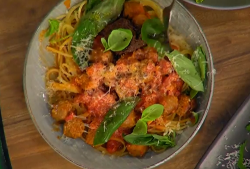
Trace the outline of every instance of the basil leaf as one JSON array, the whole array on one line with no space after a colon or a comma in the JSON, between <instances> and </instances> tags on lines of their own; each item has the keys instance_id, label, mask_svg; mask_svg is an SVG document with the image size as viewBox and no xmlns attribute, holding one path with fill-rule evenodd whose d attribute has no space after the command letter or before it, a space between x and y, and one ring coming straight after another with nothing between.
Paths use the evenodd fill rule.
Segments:
<instances>
[{"instance_id":1,"label":"basil leaf","mask_svg":"<svg viewBox=\"0 0 250 169\"><path fill-rule=\"evenodd\" d=\"M196 3L202 3L204 1L202 0L196 0Z\"/></svg>"},{"instance_id":2,"label":"basil leaf","mask_svg":"<svg viewBox=\"0 0 250 169\"><path fill-rule=\"evenodd\" d=\"M141 120L146 121L144 122L152 121L156 119L162 115L164 108L164 106L160 104L155 104L153 105L152 105L146 108L142 113Z\"/></svg>"},{"instance_id":3,"label":"basil leaf","mask_svg":"<svg viewBox=\"0 0 250 169\"><path fill-rule=\"evenodd\" d=\"M168 141L169 140L168 137L164 136L156 135L157 134L152 134L153 137L158 140L162 141L166 141L167 140Z\"/></svg>"},{"instance_id":4,"label":"basil leaf","mask_svg":"<svg viewBox=\"0 0 250 169\"><path fill-rule=\"evenodd\" d=\"M206 77L206 57L204 51L203 51L201 46L199 46L193 53L191 59L199 75L200 76L202 81L204 81ZM191 99L195 97L198 93L199 92L192 89L190 93L190 95Z\"/></svg>"},{"instance_id":5,"label":"basil leaf","mask_svg":"<svg viewBox=\"0 0 250 169\"><path fill-rule=\"evenodd\" d=\"M124 137L125 141L126 141L131 144L139 145L156 146L167 147L171 147L175 146L175 144L174 140L167 136L162 136L154 134L136 134L132 133L132 134L127 135Z\"/></svg>"},{"instance_id":6,"label":"basil leaf","mask_svg":"<svg viewBox=\"0 0 250 169\"><path fill-rule=\"evenodd\" d=\"M167 56L171 62L175 70L182 80L186 83L193 89L197 91L204 91L204 89L202 81L192 61L179 52L175 50L174 51L170 53L166 53Z\"/></svg>"},{"instance_id":7,"label":"basil leaf","mask_svg":"<svg viewBox=\"0 0 250 169\"><path fill-rule=\"evenodd\" d=\"M250 124L246 126L246 130L249 132L250 132Z\"/></svg>"},{"instance_id":8,"label":"basil leaf","mask_svg":"<svg viewBox=\"0 0 250 169\"><path fill-rule=\"evenodd\" d=\"M57 32L59 28L60 22L58 20L54 19L49 19L49 25L50 25L48 30L47 31L45 35L45 37L48 37Z\"/></svg>"},{"instance_id":9,"label":"basil leaf","mask_svg":"<svg viewBox=\"0 0 250 169\"><path fill-rule=\"evenodd\" d=\"M132 31L128 29L124 29L120 28L120 29L113 30L109 36L108 39L108 44L109 48L107 50L106 48L106 52L108 50L117 51L121 51L127 47L130 43L131 39L132 41L133 36Z\"/></svg>"},{"instance_id":10,"label":"basil leaf","mask_svg":"<svg viewBox=\"0 0 250 169\"><path fill-rule=\"evenodd\" d=\"M136 125L133 130L133 133L136 134L146 134L147 132L147 126L146 122L145 122L141 119L137 121Z\"/></svg>"},{"instance_id":11,"label":"basil leaf","mask_svg":"<svg viewBox=\"0 0 250 169\"><path fill-rule=\"evenodd\" d=\"M190 99L193 99L198 93L198 91L196 91L192 89L191 88L190 95Z\"/></svg>"},{"instance_id":12,"label":"basil leaf","mask_svg":"<svg viewBox=\"0 0 250 169\"><path fill-rule=\"evenodd\" d=\"M155 48L160 56L163 57L164 57L164 53L171 50L169 43L168 44L167 32L164 26L160 20L161 19L155 18L151 19L149 19L144 22L141 29L142 40L150 46Z\"/></svg>"},{"instance_id":13,"label":"basil leaf","mask_svg":"<svg viewBox=\"0 0 250 169\"><path fill-rule=\"evenodd\" d=\"M155 144L151 142L154 140L154 139L152 135L148 134L132 134L134 133L127 135L124 137L125 141L127 141L129 143L137 145L153 145Z\"/></svg>"},{"instance_id":14,"label":"basil leaf","mask_svg":"<svg viewBox=\"0 0 250 169\"><path fill-rule=\"evenodd\" d=\"M207 64L205 52L203 50L201 46L197 48L199 49L199 53L198 51L199 55L199 56L198 60L201 73L201 77L202 81L204 81L206 77L206 74Z\"/></svg>"},{"instance_id":15,"label":"basil leaf","mask_svg":"<svg viewBox=\"0 0 250 169\"><path fill-rule=\"evenodd\" d=\"M95 6L101 2L103 1L101 0L87 0L87 3L85 8L86 14L88 12Z\"/></svg>"},{"instance_id":16,"label":"basil leaf","mask_svg":"<svg viewBox=\"0 0 250 169\"><path fill-rule=\"evenodd\" d=\"M126 119L130 113L134 108L140 99L137 97L134 98L128 98L118 103L111 108L105 116L95 135L93 145L100 145L105 143L109 140L111 136L120 126Z\"/></svg>"},{"instance_id":17,"label":"basil leaf","mask_svg":"<svg viewBox=\"0 0 250 169\"><path fill-rule=\"evenodd\" d=\"M244 165L243 163L244 159L244 154L246 143L245 141L243 144L241 144L239 152L239 159L237 165L239 168L240 169L247 169Z\"/></svg>"},{"instance_id":18,"label":"basil leaf","mask_svg":"<svg viewBox=\"0 0 250 169\"><path fill-rule=\"evenodd\" d=\"M101 41L105 49L105 51L109 48L108 45L108 44L105 38L101 38Z\"/></svg>"},{"instance_id":19,"label":"basil leaf","mask_svg":"<svg viewBox=\"0 0 250 169\"><path fill-rule=\"evenodd\" d=\"M191 58L192 62L193 62L196 69L199 74L200 74L202 81L204 81L206 77L206 57L201 46L199 46L193 53L192 57Z\"/></svg>"},{"instance_id":20,"label":"basil leaf","mask_svg":"<svg viewBox=\"0 0 250 169\"><path fill-rule=\"evenodd\" d=\"M173 140L172 138L171 140L171 138L167 136L163 136L154 134L151 135L155 138L156 141L157 139L157 143L158 145L156 146L163 145L167 145L172 147L176 145L175 144Z\"/></svg>"},{"instance_id":21,"label":"basil leaf","mask_svg":"<svg viewBox=\"0 0 250 169\"><path fill-rule=\"evenodd\" d=\"M193 63L197 72L199 75L199 77L201 73L199 65L198 58L199 58L197 48L193 53L191 57L191 60Z\"/></svg>"}]
</instances>

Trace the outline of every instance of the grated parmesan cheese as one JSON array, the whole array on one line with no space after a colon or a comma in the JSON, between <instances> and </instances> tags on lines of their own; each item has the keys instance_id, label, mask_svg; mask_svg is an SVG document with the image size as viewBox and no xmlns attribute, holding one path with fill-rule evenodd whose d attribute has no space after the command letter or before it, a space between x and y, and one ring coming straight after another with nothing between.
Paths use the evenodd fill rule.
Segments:
<instances>
[{"instance_id":1,"label":"grated parmesan cheese","mask_svg":"<svg viewBox=\"0 0 250 169\"><path fill-rule=\"evenodd\" d=\"M221 155L217 157L218 161L216 165L219 166L221 166L223 168L232 169L236 169L238 168L237 164L239 159L239 153L240 155L239 149L241 144L239 143L240 144L236 144L229 146L230 145L225 145L225 149L228 150L233 150L229 153L228 153L224 156ZM248 159L244 158L243 163L243 164L246 168L250 168L250 159Z\"/></svg>"},{"instance_id":2,"label":"grated parmesan cheese","mask_svg":"<svg viewBox=\"0 0 250 169\"><path fill-rule=\"evenodd\" d=\"M78 45L76 46L71 45L73 46L71 47L75 49L75 53L74 53L77 58L75 59L79 60L79 64L81 69L83 70L84 69L88 66L87 63L89 62L87 62L90 58L90 52L92 51L93 37L94 39L93 35L89 35L86 39L81 39L80 43L76 44ZM78 33L77 31L76 34Z\"/></svg>"},{"instance_id":3,"label":"grated parmesan cheese","mask_svg":"<svg viewBox=\"0 0 250 169\"><path fill-rule=\"evenodd\" d=\"M107 130L106 125L106 121L104 121L104 132Z\"/></svg>"}]
</instances>

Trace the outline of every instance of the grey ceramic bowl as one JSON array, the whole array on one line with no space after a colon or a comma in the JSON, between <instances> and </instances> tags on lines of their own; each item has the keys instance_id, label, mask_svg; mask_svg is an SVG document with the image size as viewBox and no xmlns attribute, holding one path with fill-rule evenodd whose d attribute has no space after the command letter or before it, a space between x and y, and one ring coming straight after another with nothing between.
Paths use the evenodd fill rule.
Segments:
<instances>
[{"instance_id":1,"label":"grey ceramic bowl","mask_svg":"<svg viewBox=\"0 0 250 169\"><path fill-rule=\"evenodd\" d=\"M202 7L211 9L224 10L233 10L245 8L250 7L250 0L205 0L201 3L196 3L195 0L183 0L194 5Z\"/></svg>"},{"instance_id":2,"label":"grey ceramic bowl","mask_svg":"<svg viewBox=\"0 0 250 169\"><path fill-rule=\"evenodd\" d=\"M79 139L72 139L68 138L62 139L58 139L57 136L62 135L62 129L59 133L52 130L53 118L52 120L46 100L44 77L46 68L43 64L50 65L53 63L53 58L49 52L39 50L39 41L38 39L40 31L48 27L48 19L65 13L65 7L61 1L45 18L39 26L32 39L27 53L23 77L25 98L29 112L34 123L41 135L45 140L55 151L66 159L78 166L83 168L96 169L116 169L120 168L125 169L132 169L153 168L167 161L172 158L184 148L193 138L197 133L206 118L210 105L212 97L214 80L213 71L213 64L212 57L209 46L201 28L190 13L178 2L174 4L171 22L172 27L185 36L186 36L188 43L195 49L198 45L202 45L207 55L208 67L207 80L205 83L205 92L199 98L199 106L197 111L202 112L198 123L196 126L187 128L181 135L177 137L177 146L159 154L156 154L152 152L147 153L143 158L136 158L128 156L120 157L113 157L101 154L101 153ZM169 4L169 0L154 0L163 7ZM74 4L79 1L72 0L73 5ZM44 58L40 60L41 52Z\"/></svg>"}]
</instances>

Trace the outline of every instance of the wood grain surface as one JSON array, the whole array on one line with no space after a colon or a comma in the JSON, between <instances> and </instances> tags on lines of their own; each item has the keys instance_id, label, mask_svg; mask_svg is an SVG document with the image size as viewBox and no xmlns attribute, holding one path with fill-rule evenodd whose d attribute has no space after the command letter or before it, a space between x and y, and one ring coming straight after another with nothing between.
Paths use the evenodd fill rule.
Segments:
<instances>
[{"instance_id":1,"label":"wood grain surface","mask_svg":"<svg viewBox=\"0 0 250 169\"><path fill-rule=\"evenodd\" d=\"M10 0L6 1L0 0L0 8L0 88L0 98L4 127L11 161L14 169L76 169L78 168L60 156L45 142L36 129L27 110L24 98L22 81L24 61L29 42L34 32L43 18L60 0ZM187 147L180 153L168 162L157 168L160 169L193 169L197 163L216 136L234 113L250 92L250 8L246 9L231 11L221 11L204 9L184 4L194 16L200 24L204 31L210 45L213 56L215 68L217 72L215 78L215 87L213 99L210 111L204 124L197 135Z\"/></svg>"}]
</instances>

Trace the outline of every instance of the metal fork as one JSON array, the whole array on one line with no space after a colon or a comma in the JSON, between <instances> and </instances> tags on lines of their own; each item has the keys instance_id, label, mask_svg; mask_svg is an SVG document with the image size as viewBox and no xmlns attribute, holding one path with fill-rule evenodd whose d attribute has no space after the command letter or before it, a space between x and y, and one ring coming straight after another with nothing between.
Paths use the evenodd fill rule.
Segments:
<instances>
[{"instance_id":1,"label":"metal fork","mask_svg":"<svg viewBox=\"0 0 250 169\"><path fill-rule=\"evenodd\" d=\"M175 0L172 0L171 4L163 9L163 20L165 28L168 28L170 22L171 16L171 14L172 8L175 2Z\"/></svg>"},{"instance_id":2,"label":"metal fork","mask_svg":"<svg viewBox=\"0 0 250 169\"><path fill-rule=\"evenodd\" d=\"M168 29L171 18L171 14L172 8L175 2L175 0L172 0L171 4L163 9L163 14L162 19L163 17L163 22L164 26L167 31L167 38L169 41L169 29ZM172 51L172 49L170 45L171 44L167 44L167 48L170 50L168 51Z\"/></svg>"}]
</instances>

